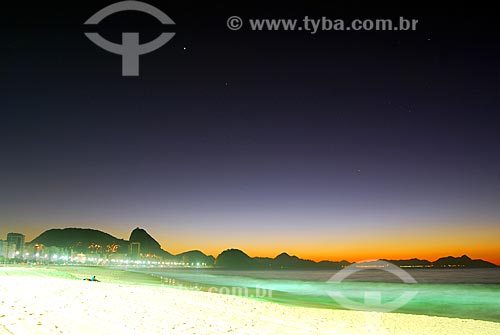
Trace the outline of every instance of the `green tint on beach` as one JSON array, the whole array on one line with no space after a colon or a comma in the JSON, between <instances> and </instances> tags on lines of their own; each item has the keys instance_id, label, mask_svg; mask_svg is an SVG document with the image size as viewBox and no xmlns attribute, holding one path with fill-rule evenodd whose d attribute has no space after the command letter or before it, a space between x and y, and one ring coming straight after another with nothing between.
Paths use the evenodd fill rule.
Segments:
<instances>
[{"instance_id":1,"label":"green tint on beach","mask_svg":"<svg viewBox=\"0 0 500 335\"><path fill-rule=\"evenodd\" d=\"M209 271L203 272L193 270L177 271L166 269L113 269L104 267L80 266L23 267L19 265L14 272L11 267L5 274L0 266L0 275L4 274L60 278L80 280L94 276L102 282L131 285L170 286L179 289L210 292L216 294L236 295L246 298L268 301L282 304L309 307L333 309L347 309L330 297L329 292L336 291L355 302L363 305L366 292L378 292L382 298L381 303L387 303L408 291L416 292L415 297L402 307L394 311L398 313L427 315L500 322L500 284L467 284L425 283L411 284L372 282L344 282L335 284L322 281L260 278L252 277L253 273L249 272L247 276L243 276L244 272L234 275L213 274ZM286 277L286 270L281 274Z\"/></svg>"},{"instance_id":2,"label":"green tint on beach","mask_svg":"<svg viewBox=\"0 0 500 335\"><path fill-rule=\"evenodd\" d=\"M360 310L379 310L376 304L372 306L366 304L366 295L372 293L380 294L382 304L389 303L407 292L415 296L401 307L393 311L399 313L416 314L500 322L500 284L482 283L443 283L446 279L443 274L448 277L454 274L436 271L423 273L427 282L414 284L409 284L390 282L372 282L368 281L332 283L327 281L287 279L287 271L281 271L281 279L277 279L278 275L272 274L276 278L261 278L255 277L255 273L241 271L236 274L231 272L227 275L216 272L191 270L183 271L178 271L152 269L144 271L160 278L163 282L176 287L243 296L249 298L287 304L321 308L346 309L341 303L332 298L330 294L340 292L344 296L360 306ZM500 273L497 269L493 269L487 275ZM303 277L307 278L308 272L303 270ZM316 275L313 271L310 276ZM489 270L480 270L484 272Z\"/></svg>"}]
</instances>

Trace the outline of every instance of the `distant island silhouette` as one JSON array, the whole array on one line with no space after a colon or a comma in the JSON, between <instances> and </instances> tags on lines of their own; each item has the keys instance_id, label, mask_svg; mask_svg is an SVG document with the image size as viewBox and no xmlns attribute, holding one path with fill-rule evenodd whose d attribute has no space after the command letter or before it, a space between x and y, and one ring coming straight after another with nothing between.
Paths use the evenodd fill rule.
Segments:
<instances>
[{"instance_id":1,"label":"distant island silhouette","mask_svg":"<svg viewBox=\"0 0 500 335\"><path fill-rule=\"evenodd\" d=\"M100 230L84 228L65 228L61 229L48 229L27 244L32 246L41 245L48 247L55 247L68 250L77 253L88 253L90 248L93 253L110 254L122 254L130 257L134 245L139 247L136 257L157 259L168 261L196 264L203 264L214 267L230 269L270 269L274 270L287 269L305 270L310 269L340 269L353 263L346 260L338 261L325 260L318 262L297 257L283 252L274 258L266 257L251 257L239 249L226 249L216 257L204 253L198 250L188 251L175 255L161 248L160 244L142 228L136 228L131 232L129 240L119 239ZM402 260L384 260L401 267L440 268L494 268L498 265L479 259L472 259L466 255L460 257L446 256L433 261L414 258Z\"/></svg>"}]
</instances>

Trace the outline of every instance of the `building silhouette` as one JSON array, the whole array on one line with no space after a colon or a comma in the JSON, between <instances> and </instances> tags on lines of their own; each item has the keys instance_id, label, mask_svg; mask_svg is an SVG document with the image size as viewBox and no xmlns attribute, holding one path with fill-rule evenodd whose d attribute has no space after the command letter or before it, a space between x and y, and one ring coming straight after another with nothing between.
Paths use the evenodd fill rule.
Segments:
<instances>
[{"instance_id":1,"label":"building silhouette","mask_svg":"<svg viewBox=\"0 0 500 335\"><path fill-rule=\"evenodd\" d=\"M7 241L0 240L0 258L7 259L11 259L16 257L16 245Z\"/></svg>"},{"instance_id":2,"label":"building silhouette","mask_svg":"<svg viewBox=\"0 0 500 335\"><path fill-rule=\"evenodd\" d=\"M140 255L141 243L139 242L131 242L129 245L129 257L134 258L139 258L141 254Z\"/></svg>"},{"instance_id":3,"label":"building silhouette","mask_svg":"<svg viewBox=\"0 0 500 335\"><path fill-rule=\"evenodd\" d=\"M16 247L15 248L16 251L22 253L24 249L25 243L25 235L24 235L20 233L8 233L7 236L7 242L10 244L15 244Z\"/></svg>"}]
</instances>

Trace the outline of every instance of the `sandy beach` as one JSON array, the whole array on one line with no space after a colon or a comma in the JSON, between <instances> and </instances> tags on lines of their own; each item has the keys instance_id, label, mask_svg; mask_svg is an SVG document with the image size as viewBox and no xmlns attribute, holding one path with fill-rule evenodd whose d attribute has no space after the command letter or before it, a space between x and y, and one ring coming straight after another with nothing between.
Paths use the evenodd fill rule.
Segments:
<instances>
[{"instance_id":1,"label":"sandy beach","mask_svg":"<svg viewBox=\"0 0 500 335\"><path fill-rule=\"evenodd\" d=\"M0 334L30 335L35 334L223 334L354 334L440 334L467 334L500 335L500 323L481 321L391 313L374 313L289 306L234 296L173 288L165 285L131 284L116 278L108 280L101 275L102 282L90 282L81 280L84 271L70 274L46 269L30 268L0 268Z\"/></svg>"}]
</instances>

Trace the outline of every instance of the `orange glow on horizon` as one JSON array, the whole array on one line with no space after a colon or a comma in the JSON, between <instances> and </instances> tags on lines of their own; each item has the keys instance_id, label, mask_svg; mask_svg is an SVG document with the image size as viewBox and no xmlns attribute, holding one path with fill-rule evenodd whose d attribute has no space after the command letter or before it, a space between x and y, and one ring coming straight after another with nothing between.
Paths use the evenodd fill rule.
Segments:
<instances>
[{"instance_id":1,"label":"orange glow on horizon","mask_svg":"<svg viewBox=\"0 0 500 335\"><path fill-rule=\"evenodd\" d=\"M196 249L215 257L225 250L232 248L240 249L252 257L274 257L283 252L305 259L310 259L316 261L327 260L336 261L345 260L353 262L369 259L405 259L416 258L434 261L442 257L450 256L459 257L465 254L474 259L482 259L500 265L500 246L497 242L500 231L500 227L492 225L483 230L476 227L460 226L453 226L453 234L447 232L445 228L435 229L430 232L417 227L411 230L386 232L379 233L375 235L367 233L353 236L345 235L340 236L333 233L319 234L315 232L308 235L291 232L276 239L276 234L254 236L247 233L238 232L228 235L213 234L184 231L156 231L144 225L149 234L159 242L164 250L174 254ZM38 225L20 229L15 226L3 226L0 232L0 240L9 232L20 232L25 234L27 243L32 240L46 230L52 228L76 227L97 229L102 230L118 238L128 239L132 230L135 226L120 226L110 229L100 229L88 224L48 224L43 229Z\"/></svg>"}]
</instances>

